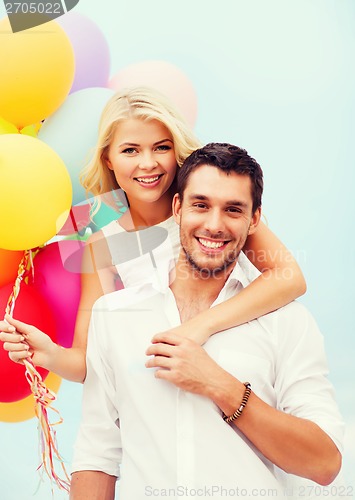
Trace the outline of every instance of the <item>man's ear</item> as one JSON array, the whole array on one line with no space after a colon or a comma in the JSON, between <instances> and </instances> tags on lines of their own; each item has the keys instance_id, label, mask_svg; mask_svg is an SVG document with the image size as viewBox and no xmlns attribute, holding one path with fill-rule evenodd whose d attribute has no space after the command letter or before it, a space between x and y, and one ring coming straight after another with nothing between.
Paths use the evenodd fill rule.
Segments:
<instances>
[{"instance_id":1,"label":"man's ear","mask_svg":"<svg viewBox=\"0 0 355 500\"><path fill-rule=\"evenodd\" d=\"M181 204L180 195L177 193L176 193L173 198L172 203L172 210L174 219L177 224L180 225L181 215Z\"/></svg>"},{"instance_id":2,"label":"man's ear","mask_svg":"<svg viewBox=\"0 0 355 500\"><path fill-rule=\"evenodd\" d=\"M249 228L248 235L250 235L254 233L255 232L260 221L261 215L261 207L258 207L254 213L252 217L251 222Z\"/></svg>"}]
</instances>

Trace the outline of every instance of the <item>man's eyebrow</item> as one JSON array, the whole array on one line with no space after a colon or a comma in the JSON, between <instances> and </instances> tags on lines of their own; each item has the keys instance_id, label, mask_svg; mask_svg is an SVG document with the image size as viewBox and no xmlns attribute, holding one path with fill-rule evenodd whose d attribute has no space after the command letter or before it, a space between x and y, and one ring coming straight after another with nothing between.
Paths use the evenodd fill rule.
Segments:
<instances>
[{"instance_id":1,"label":"man's eyebrow","mask_svg":"<svg viewBox=\"0 0 355 500\"><path fill-rule=\"evenodd\" d=\"M230 206L237 206L245 208L248 206L246 202L239 200L228 200L223 204ZM204 201L209 201L210 197L200 194L190 194L187 198L191 201L195 200Z\"/></svg>"},{"instance_id":2,"label":"man's eyebrow","mask_svg":"<svg viewBox=\"0 0 355 500\"><path fill-rule=\"evenodd\" d=\"M231 201L227 201L225 204L230 206L230 205L242 207L246 208L248 206L246 202L239 200L229 200Z\"/></svg>"},{"instance_id":3,"label":"man's eyebrow","mask_svg":"<svg viewBox=\"0 0 355 500\"><path fill-rule=\"evenodd\" d=\"M196 200L207 201L209 198L207 196L199 194L191 194L188 196L189 200Z\"/></svg>"}]
</instances>

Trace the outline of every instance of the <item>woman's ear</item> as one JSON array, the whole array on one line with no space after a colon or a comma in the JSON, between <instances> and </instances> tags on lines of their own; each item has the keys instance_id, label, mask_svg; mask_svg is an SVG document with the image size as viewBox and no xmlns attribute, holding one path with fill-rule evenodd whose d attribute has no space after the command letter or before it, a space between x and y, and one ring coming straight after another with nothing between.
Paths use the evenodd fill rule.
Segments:
<instances>
[{"instance_id":1,"label":"woman's ear","mask_svg":"<svg viewBox=\"0 0 355 500\"><path fill-rule=\"evenodd\" d=\"M254 233L255 232L260 221L261 213L261 209L259 206L254 213L251 219L251 222L249 228L248 235L250 235Z\"/></svg>"},{"instance_id":2,"label":"woman's ear","mask_svg":"<svg viewBox=\"0 0 355 500\"><path fill-rule=\"evenodd\" d=\"M174 219L177 224L180 225L181 215L181 204L180 195L177 193L176 193L173 198L172 203L172 210Z\"/></svg>"},{"instance_id":3,"label":"woman's ear","mask_svg":"<svg viewBox=\"0 0 355 500\"><path fill-rule=\"evenodd\" d=\"M107 167L111 170L113 170L112 164L111 163L107 156L106 155L103 159Z\"/></svg>"}]
</instances>

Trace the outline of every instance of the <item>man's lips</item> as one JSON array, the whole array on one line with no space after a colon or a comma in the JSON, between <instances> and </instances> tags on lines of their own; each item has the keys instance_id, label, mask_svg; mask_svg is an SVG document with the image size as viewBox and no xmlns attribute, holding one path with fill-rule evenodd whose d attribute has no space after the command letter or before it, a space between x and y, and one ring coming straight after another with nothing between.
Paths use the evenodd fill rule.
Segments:
<instances>
[{"instance_id":1,"label":"man's lips","mask_svg":"<svg viewBox=\"0 0 355 500\"><path fill-rule=\"evenodd\" d=\"M224 249L231 240L212 239L201 237L196 237L197 240L202 248L205 250L216 252L216 253Z\"/></svg>"}]
</instances>

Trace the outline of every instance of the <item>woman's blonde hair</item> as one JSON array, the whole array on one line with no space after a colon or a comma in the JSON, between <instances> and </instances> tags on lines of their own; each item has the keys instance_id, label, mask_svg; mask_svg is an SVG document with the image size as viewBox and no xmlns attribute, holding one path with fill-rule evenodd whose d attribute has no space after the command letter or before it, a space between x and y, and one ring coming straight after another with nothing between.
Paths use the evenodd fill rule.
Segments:
<instances>
[{"instance_id":1,"label":"woman's blonde hair","mask_svg":"<svg viewBox=\"0 0 355 500\"><path fill-rule=\"evenodd\" d=\"M185 159L195 150L200 147L200 143L180 113L166 97L155 89L147 87L131 87L118 92L111 97L103 110L99 125L98 140L91 160L83 170L80 176L80 180L87 193L91 192L97 198L100 205L100 196L119 188L113 171L108 168L106 162L109 147L117 126L122 121L129 119L158 120L170 131L173 139L176 159L178 166L181 166ZM99 209L96 206L95 212Z\"/></svg>"}]
</instances>

